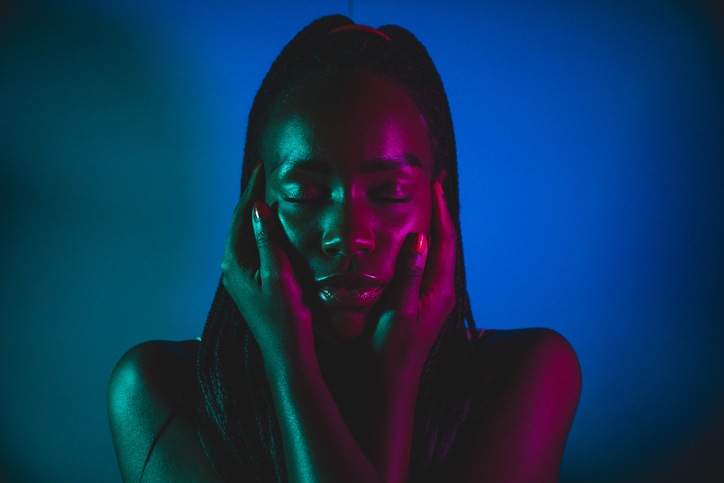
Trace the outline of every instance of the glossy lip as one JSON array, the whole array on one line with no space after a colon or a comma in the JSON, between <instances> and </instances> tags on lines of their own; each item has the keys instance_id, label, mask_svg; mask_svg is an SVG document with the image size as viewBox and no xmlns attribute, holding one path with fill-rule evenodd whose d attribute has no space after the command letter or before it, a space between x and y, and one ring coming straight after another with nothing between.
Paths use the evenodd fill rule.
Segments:
<instances>
[{"instance_id":1,"label":"glossy lip","mask_svg":"<svg viewBox=\"0 0 724 483\"><path fill-rule=\"evenodd\" d=\"M326 304L332 307L347 308L359 308L376 302L384 290L385 285L373 276L359 272L355 273L346 273L336 274L317 280L319 288L318 295Z\"/></svg>"}]
</instances>

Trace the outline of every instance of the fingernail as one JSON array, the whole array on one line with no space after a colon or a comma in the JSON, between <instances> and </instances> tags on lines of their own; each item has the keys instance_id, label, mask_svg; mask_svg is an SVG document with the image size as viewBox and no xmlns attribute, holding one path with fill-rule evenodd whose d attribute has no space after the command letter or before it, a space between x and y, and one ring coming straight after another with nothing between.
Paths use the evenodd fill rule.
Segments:
<instances>
[{"instance_id":1,"label":"fingernail","mask_svg":"<svg viewBox=\"0 0 724 483\"><path fill-rule=\"evenodd\" d=\"M442 188L441 183L438 181L436 181L435 184L436 189L444 196L444 192Z\"/></svg>"},{"instance_id":2,"label":"fingernail","mask_svg":"<svg viewBox=\"0 0 724 483\"><path fill-rule=\"evenodd\" d=\"M269 216L270 212L268 205L262 201L258 201L253 204L254 211L254 215L256 220L260 220L265 218Z\"/></svg>"},{"instance_id":3,"label":"fingernail","mask_svg":"<svg viewBox=\"0 0 724 483\"><path fill-rule=\"evenodd\" d=\"M427 244L425 235L421 233L418 233L415 241L412 246L412 248L413 252L419 254L423 253L425 249Z\"/></svg>"}]
</instances>

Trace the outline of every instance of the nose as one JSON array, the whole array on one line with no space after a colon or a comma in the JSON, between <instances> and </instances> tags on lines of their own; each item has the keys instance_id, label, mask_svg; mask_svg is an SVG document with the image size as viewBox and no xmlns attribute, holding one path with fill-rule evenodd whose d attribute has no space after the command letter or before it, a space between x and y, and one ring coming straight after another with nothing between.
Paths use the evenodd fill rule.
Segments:
<instances>
[{"instance_id":1,"label":"nose","mask_svg":"<svg viewBox=\"0 0 724 483\"><path fill-rule=\"evenodd\" d=\"M326 217L324 233L322 239L322 247L325 254L331 257L346 257L356 254L373 252L375 245L375 241L372 227L374 222L369 214L350 203L344 203L337 207L331 208Z\"/></svg>"}]
</instances>

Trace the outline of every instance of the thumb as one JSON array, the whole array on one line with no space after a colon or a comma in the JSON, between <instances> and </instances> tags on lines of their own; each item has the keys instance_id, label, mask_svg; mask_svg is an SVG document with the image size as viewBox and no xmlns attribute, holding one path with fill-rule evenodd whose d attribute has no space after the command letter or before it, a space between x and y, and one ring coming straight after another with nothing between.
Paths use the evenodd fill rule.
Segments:
<instances>
[{"instance_id":1,"label":"thumb","mask_svg":"<svg viewBox=\"0 0 724 483\"><path fill-rule=\"evenodd\" d=\"M288 281L291 276L291 267L281 242L281 228L275 215L265 201L261 200L253 204L253 226L260 260L259 273L261 286L266 290L267 288L273 291L281 289L283 284Z\"/></svg>"},{"instance_id":2,"label":"thumb","mask_svg":"<svg viewBox=\"0 0 724 483\"><path fill-rule=\"evenodd\" d=\"M393 310L400 316L412 318L416 321L419 308L419 294L421 282L423 276L427 254L427 237L421 233L410 233L399 255L393 285L393 293L390 300Z\"/></svg>"}]
</instances>

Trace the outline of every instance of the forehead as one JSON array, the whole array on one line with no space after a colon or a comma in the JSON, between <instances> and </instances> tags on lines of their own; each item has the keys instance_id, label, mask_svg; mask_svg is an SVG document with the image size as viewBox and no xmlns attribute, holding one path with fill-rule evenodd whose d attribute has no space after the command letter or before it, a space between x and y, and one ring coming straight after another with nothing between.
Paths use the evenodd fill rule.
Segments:
<instances>
[{"instance_id":1,"label":"forehead","mask_svg":"<svg viewBox=\"0 0 724 483\"><path fill-rule=\"evenodd\" d=\"M283 106L274 113L262 141L262 155L270 174L281 166L301 161L318 160L331 163L334 169L347 172L364 171L364 164L376 159L418 159L424 172L430 175L432 171L432 153L424 120L414 103L405 93L385 79L372 74L365 74L352 79L308 82L292 93Z\"/></svg>"}]
</instances>

